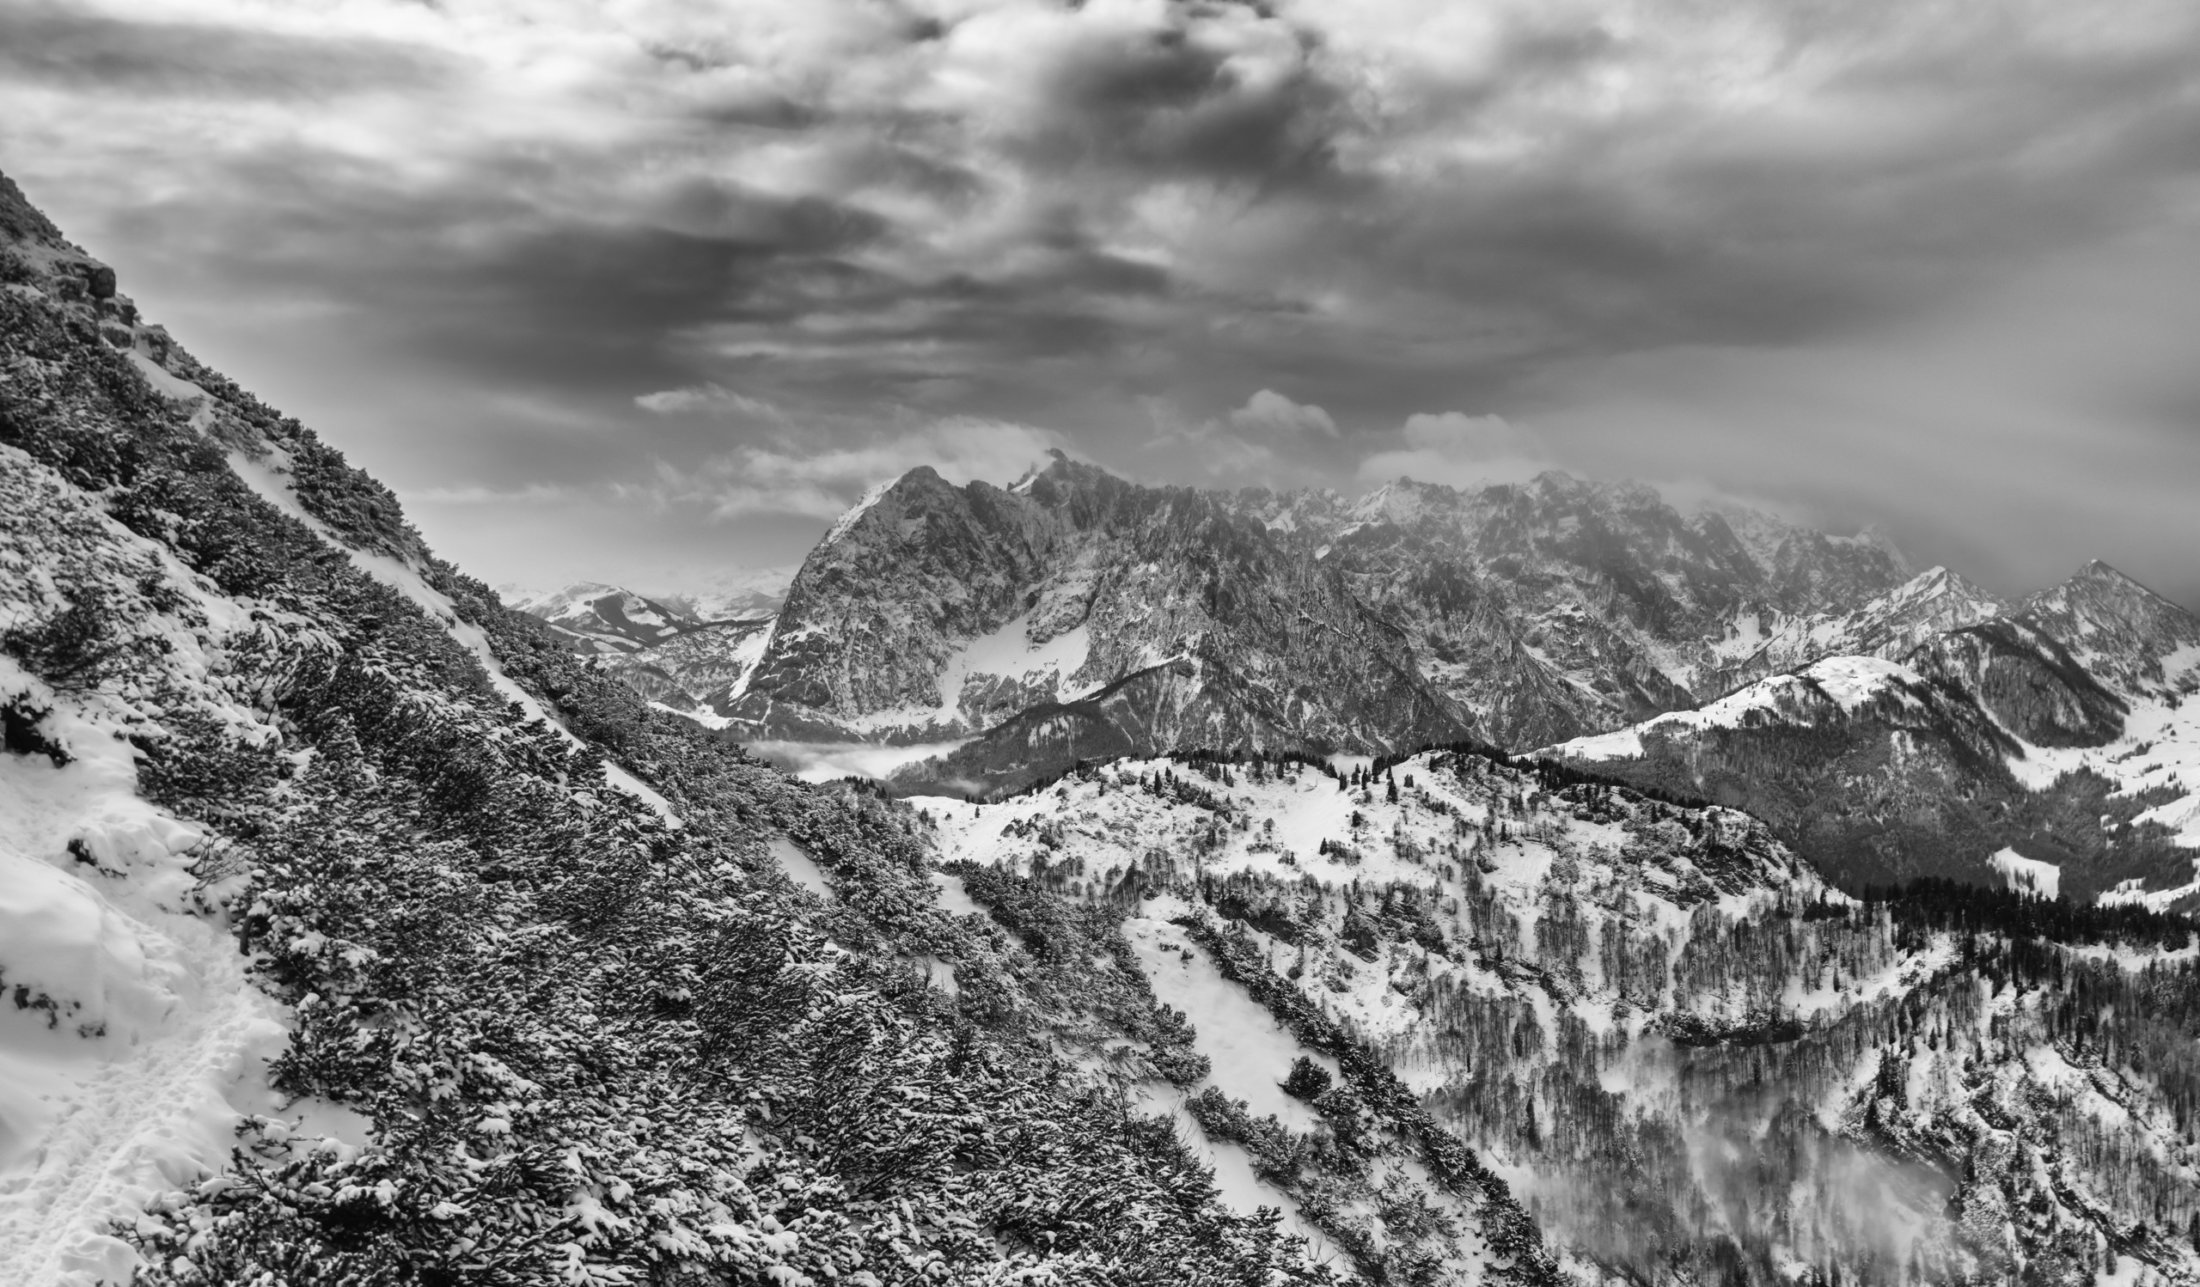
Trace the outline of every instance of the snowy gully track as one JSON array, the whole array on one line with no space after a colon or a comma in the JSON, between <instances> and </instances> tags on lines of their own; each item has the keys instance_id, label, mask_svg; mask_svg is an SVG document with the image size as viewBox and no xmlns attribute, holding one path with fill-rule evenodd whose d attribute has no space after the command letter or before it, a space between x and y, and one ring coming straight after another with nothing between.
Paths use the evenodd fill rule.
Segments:
<instances>
[{"instance_id":1,"label":"snowy gully track","mask_svg":"<svg viewBox=\"0 0 2200 1287\"><path fill-rule=\"evenodd\" d=\"M0 1009L0 1283L21 1287L129 1278L134 1253L106 1230L156 1195L193 1182L224 1164L240 1115L276 1109L264 1080L265 1061L280 1050L286 1030L276 1005L250 984L244 959L222 926L186 911L190 858L204 838L200 829L166 816L136 795L133 755L98 721L55 701L50 723L76 754L65 767L33 754L0 756L0 964L12 991L46 1005ZM28 688L20 672L0 675L5 687Z\"/></svg>"},{"instance_id":2,"label":"snowy gully track","mask_svg":"<svg viewBox=\"0 0 2200 1287\"><path fill-rule=\"evenodd\" d=\"M271 1041L282 1033L263 999L251 989L236 954L224 943L208 942L194 963L206 971L192 981L198 1007L182 1012L173 1029L101 1068L63 1100L28 1169L0 1185L0 1282L23 1285L127 1278L134 1257L125 1245L105 1232L105 1222L138 1207L154 1192L192 1182L206 1165L218 1165L221 1155L205 1156L210 1137L248 1105L230 1105L219 1091L225 1086L249 1093Z\"/></svg>"}]
</instances>

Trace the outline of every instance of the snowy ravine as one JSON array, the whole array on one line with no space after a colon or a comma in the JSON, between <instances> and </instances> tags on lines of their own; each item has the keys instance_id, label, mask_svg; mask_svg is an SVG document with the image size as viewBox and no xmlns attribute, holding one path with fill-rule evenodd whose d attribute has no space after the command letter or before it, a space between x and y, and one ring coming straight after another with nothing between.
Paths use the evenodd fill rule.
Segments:
<instances>
[{"instance_id":1,"label":"snowy ravine","mask_svg":"<svg viewBox=\"0 0 2200 1287\"><path fill-rule=\"evenodd\" d=\"M1160 1000L1187 1014L1214 1072L1181 1093L1221 1175L1233 1149L1252 1149L1261 1189L1232 1200L1276 1204L1341 1248L1416 1243L1375 1190L1288 1165L1358 1131L1346 1103L1294 1098L1278 1089L1302 1055L1337 1076L1339 1049L1292 1033L1337 1031L1388 1068L1445 1127L1476 1148L1548 1231L1568 1270L1583 1279L1686 1279L1732 1264L1752 1279L1938 1281L2035 1264L2044 1275L2125 1266L2142 1281L2200 1281L2188 1225L2200 1217L2200 1156L2188 1141L2200 1114L2191 926L2107 909L2044 940L2031 890L2049 878L2006 859L2023 892L1863 905L1835 891L1745 814L1671 805L1561 770L1439 751L1366 766L1180 760L1117 761L999 802L911 798L948 865L1014 873L1066 896L1122 909L1124 930ZM1262 1128L1196 1102L1211 1087ZM1413 1158L1378 1152L1373 1175ZM1824 682L1838 694L1849 675L1834 666ZM2186 1036L2150 1046L2163 1023Z\"/></svg>"}]
</instances>

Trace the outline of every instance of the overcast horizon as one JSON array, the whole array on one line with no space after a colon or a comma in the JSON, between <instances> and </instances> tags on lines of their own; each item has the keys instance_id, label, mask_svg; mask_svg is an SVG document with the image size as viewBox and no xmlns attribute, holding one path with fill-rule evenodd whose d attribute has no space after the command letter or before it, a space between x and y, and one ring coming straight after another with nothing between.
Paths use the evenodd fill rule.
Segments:
<instances>
[{"instance_id":1,"label":"overcast horizon","mask_svg":"<svg viewBox=\"0 0 2200 1287\"><path fill-rule=\"evenodd\" d=\"M1941 562L2007 596L2046 587L2095 557L2200 608L2200 96L2200 7L2185 3L1533 2L1339 5L748 0L737 4L148 0L11 6L0 18L0 166L192 353L319 432L395 489L437 550L491 582L617 581L658 589L797 560L866 487L918 465L1006 484L1053 446L1143 481L1362 490L1400 475L1456 485L1518 480L1547 467L1732 497L1843 533L1875 522L1920 566Z\"/></svg>"}]
</instances>

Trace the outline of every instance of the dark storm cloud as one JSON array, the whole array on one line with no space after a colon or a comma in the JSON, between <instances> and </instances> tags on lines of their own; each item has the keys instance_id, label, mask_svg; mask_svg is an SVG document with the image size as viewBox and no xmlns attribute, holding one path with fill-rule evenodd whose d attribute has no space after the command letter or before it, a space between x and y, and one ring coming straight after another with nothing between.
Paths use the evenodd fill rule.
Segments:
<instances>
[{"instance_id":1,"label":"dark storm cloud","mask_svg":"<svg viewBox=\"0 0 2200 1287\"><path fill-rule=\"evenodd\" d=\"M884 439L940 446L970 469L1058 440L1115 466L1236 481L1350 481L1361 458L1446 471L1538 459L1777 491L1777 472L1836 480L1854 512L1913 517L1948 549L2006 521L2005 511L1944 496L1966 457L2064 470L2111 423L2132 457L2061 498L2056 543L2104 518L2103 498L2165 470L2200 398L2188 364L2143 343L2085 345L1993 292L2053 272L2105 274L2103 248L2200 219L2200 17L2183 4L2125 0L2105 6L1559 0L1331 5L1012 0L955 7L773 0L616 13L579 3L333 1L308 30L245 0L192 0L176 22L140 23L58 6L0 16L0 153L72 229L218 319L225 294L297 311L332 369L365 349L424 407L418 451L482 442L459 481L422 455L442 494L546 498L623 469L647 495L656 460L689 477L729 477L762 461L808 489L786 504L809 519L862 485L855 471L910 458ZM2046 415L2003 437L2002 361L2020 365ZM2183 316L2121 276L2097 315ZM770 490L717 488L711 514L769 513ZM1917 441L1936 443L1935 495L1884 480L1916 475ZM2068 559L2043 536L2009 576ZM1929 351L1950 374L1915 378L1901 364ZM507 446L557 425L554 449ZM1858 416L1900 428L1849 433ZM1855 398L1859 380L1900 400Z\"/></svg>"},{"instance_id":2,"label":"dark storm cloud","mask_svg":"<svg viewBox=\"0 0 2200 1287\"><path fill-rule=\"evenodd\" d=\"M1052 172L1095 164L1128 168L1148 177L1175 174L1252 182L1267 188L1337 177L1332 145L1345 108L1337 87L1322 79L1310 65L1314 42L1311 32L1291 31L1294 59L1282 73L1258 82L1234 66L1229 50L1193 38L1203 7L1186 5L1175 22L1073 47L1050 70L1051 93L1034 126L1019 138L1019 152L1031 164Z\"/></svg>"},{"instance_id":3,"label":"dark storm cloud","mask_svg":"<svg viewBox=\"0 0 2200 1287\"><path fill-rule=\"evenodd\" d=\"M229 96L272 99L315 99L364 90L422 89L454 73L452 59L407 43L371 38L325 38L267 31L233 23L132 21L58 7L34 6L0 12L0 75L109 92L179 96Z\"/></svg>"},{"instance_id":4,"label":"dark storm cloud","mask_svg":"<svg viewBox=\"0 0 2200 1287\"><path fill-rule=\"evenodd\" d=\"M728 316L750 315L783 324L872 276L839 258L886 233L879 217L817 196L773 197L718 178L689 177L616 212L546 210L534 190L601 159L483 158L464 185L414 191L376 167L331 164L315 155L282 151L234 163L217 183L134 211L119 222L131 238L188 255L212 279L279 292L305 291L342 300L392 345L454 370L559 385L662 379L666 336ZM179 246L179 228L197 234Z\"/></svg>"}]
</instances>

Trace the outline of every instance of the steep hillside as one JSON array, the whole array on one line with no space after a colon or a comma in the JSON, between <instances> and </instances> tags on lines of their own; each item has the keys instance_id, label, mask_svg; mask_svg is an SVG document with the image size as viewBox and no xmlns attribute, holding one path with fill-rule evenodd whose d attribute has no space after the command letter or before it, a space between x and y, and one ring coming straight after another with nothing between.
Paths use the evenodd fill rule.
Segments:
<instances>
[{"instance_id":1,"label":"steep hillside","mask_svg":"<svg viewBox=\"0 0 2200 1287\"><path fill-rule=\"evenodd\" d=\"M1515 766L1477 754L1434 752L1339 775L1320 763L1135 761L1088 769L998 804L912 800L967 883L1002 872L1130 912L1129 933L1158 995L1191 1016L1211 1071L1172 1094L1218 1156L1247 1158L1255 1178L1332 1246L1404 1259L1445 1254L1447 1206L1424 1199L1405 1121L1439 1123L1479 1149L1484 1167L1544 1223L1576 1278L1617 1282L2089 1282L2104 1274L2192 1282L2200 1267L2189 1232L2200 1215L2200 1074L2192 925L2134 909L2088 913L2005 894L1923 887L1896 901L1863 905L1830 889L1758 822L1734 811L1678 807L1542 765ZM1308 1162L1338 1154L1363 1159L1344 1175Z\"/></svg>"},{"instance_id":2,"label":"steep hillside","mask_svg":"<svg viewBox=\"0 0 2200 1287\"><path fill-rule=\"evenodd\" d=\"M1109 1282L1251 1284L1353 1280L1219 1177L1124 1089L1199 1078L1191 1028L1146 985L1118 921L1013 880L988 885L994 917L931 871L912 814L868 795L807 789L649 705L425 548L392 496L317 437L188 357L0 180L0 911L0 1195L0 1282L341 1284ZM1428 1281L1552 1281L1534 1226L1515 1205L1446 1173L1467 1211L1461 1254Z\"/></svg>"},{"instance_id":3,"label":"steep hillside","mask_svg":"<svg viewBox=\"0 0 2200 1287\"><path fill-rule=\"evenodd\" d=\"M2103 565L2094 564L2010 614L1931 636L1892 661L1869 657L1834 658L1756 683L1694 711L1669 714L1618 732L1568 741L1550 752L1632 781L1743 808L1764 818L1823 870L1851 889L1929 875L1984 882L2005 880L2011 857L2051 869L2065 897L2145 897L2158 904L2192 896L2200 850L2200 709L2186 700L2200 689L2200 620Z\"/></svg>"}]
</instances>

